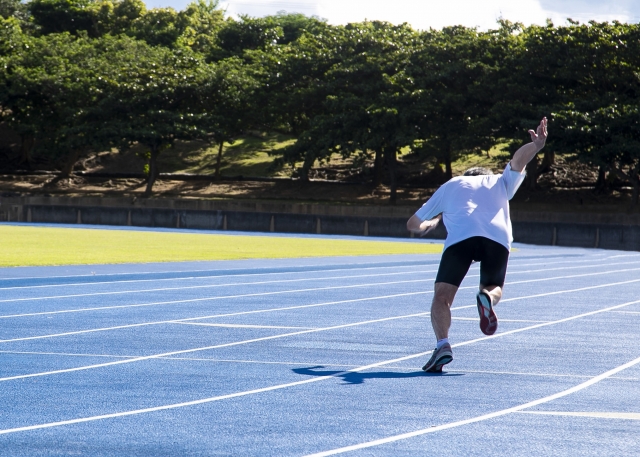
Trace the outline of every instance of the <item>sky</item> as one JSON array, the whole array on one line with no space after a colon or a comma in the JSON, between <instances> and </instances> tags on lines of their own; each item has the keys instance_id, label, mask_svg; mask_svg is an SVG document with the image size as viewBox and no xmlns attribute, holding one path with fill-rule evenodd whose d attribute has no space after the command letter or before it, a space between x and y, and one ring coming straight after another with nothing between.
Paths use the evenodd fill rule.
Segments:
<instances>
[{"instance_id":1,"label":"sky","mask_svg":"<svg viewBox=\"0 0 640 457\"><path fill-rule=\"evenodd\" d=\"M415 29L422 30L432 28L439 29L445 26L461 25L487 30L496 26L496 21L501 18L526 24L544 24L549 17L556 25L565 24L567 17L584 23L590 20L603 21L640 22L640 0L220 0L221 7L226 10L228 15L235 17L239 14L247 14L254 17L276 14L281 11L300 13L325 19L331 24L343 24L368 20L382 20L397 24L407 22ZM172 7L177 10L182 10L192 0L144 0L148 8L161 7Z\"/></svg>"}]
</instances>

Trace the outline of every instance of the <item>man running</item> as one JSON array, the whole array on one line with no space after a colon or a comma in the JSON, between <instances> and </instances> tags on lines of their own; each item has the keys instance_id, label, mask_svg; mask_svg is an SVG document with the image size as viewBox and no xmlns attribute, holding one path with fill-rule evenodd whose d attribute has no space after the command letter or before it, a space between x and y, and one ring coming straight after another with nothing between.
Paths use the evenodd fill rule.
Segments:
<instances>
[{"instance_id":1,"label":"man running","mask_svg":"<svg viewBox=\"0 0 640 457\"><path fill-rule=\"evenodd\" d=\"M448 233L438 272L435 280L434 293L431 309L431 321L437 340L437 344L430 359L422 369L427 372L441 372L443 366L453 361L452 350L448 340L448 333L451 323L451 306L457 291L471 264L475 261L480 262L480 286L476 297L481 331L487 335L493 335L497 329L498 322L493 308L501 298L512 239L512 230L509 212L509 202L525 178L524 168L544 146L547 136L547 119L543 118L536 131L528 130L532 141L518 149L502 174L494 175L491 170L477 167L469 169L461 176L453 178L440 187L433 195L407 222L407 229L416 234L424 235L434 229L443 218Z\"/></svg>"}]
</instances>

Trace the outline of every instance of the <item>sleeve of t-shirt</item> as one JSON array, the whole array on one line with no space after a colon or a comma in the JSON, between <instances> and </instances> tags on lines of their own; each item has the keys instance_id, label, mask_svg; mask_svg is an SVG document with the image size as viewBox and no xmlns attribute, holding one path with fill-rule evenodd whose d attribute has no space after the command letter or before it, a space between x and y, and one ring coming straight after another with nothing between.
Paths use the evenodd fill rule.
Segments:
<instances>
[{"instance_id":1,"label":"sleeve of t-shirt","mask_svg":"<svg viewBox=\"0 0 640 457\"><path fill-rule=\"evenodd\" d=\"M446 184L440 187L425 203L415 214L419 219L423 221L432 219L439 214L443 212L443 199L445 191Z\"/></svg>"},{"instance_id":2,"label":"sleeve of t-shirt","mask_svg":"<svg viewBox=\"0 0 640 457\"><path fill-rule=\"evenodd\" d=\"M505 186L508 200L512 199L518 189L522 183L526 175L524 168L521 172L513 171L511 167L510 163L508 163L502 175L502 180Z\"/></svg>"}]
</instances>

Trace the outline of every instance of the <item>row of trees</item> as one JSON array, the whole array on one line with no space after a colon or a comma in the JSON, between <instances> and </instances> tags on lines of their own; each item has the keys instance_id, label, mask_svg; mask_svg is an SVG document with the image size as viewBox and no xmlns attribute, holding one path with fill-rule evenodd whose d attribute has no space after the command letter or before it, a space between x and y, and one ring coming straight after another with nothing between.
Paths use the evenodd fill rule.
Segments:
<instances>
[{"instance_id":1,"label":"row of trees","mask_svg":"<svg viewBox=\"0 0 640 457\"><path fill-rule=\"evenodd\" d=\"M403 147L436 159L451 177L451 163L461 155L479 153L499 143L513 150L543 115L549 116L552 138L543 158L529 167L529 185L534 187L538 176L548 170L556 153L570 153L600 169L599 185L606 185L606 175L633 183L635 203L638 199L640 164L640 24L608 23L525 26L502 21L487 33L463 26L417 32L408 26L373 21L334 27L321 20L289 13L263 18L226 19L215 1L199 0L178 13L171 9L146 10L141 0L31 0L0 0L0 104L3 120L22 136L22 158L26 164L36 151L66 158L62 173L68 174L79 157L87 152L138 143L148 147L148 193L157 179L157 156L177 139L201 139L221 146L249 128L287 130L298 140L280 153L280 162L299 166L297 173L304 180L313 164L338 154L357 163L374 160L374 182L380 182L386 170L395 200L397 157Z\"/></svg>"}]
</instances>

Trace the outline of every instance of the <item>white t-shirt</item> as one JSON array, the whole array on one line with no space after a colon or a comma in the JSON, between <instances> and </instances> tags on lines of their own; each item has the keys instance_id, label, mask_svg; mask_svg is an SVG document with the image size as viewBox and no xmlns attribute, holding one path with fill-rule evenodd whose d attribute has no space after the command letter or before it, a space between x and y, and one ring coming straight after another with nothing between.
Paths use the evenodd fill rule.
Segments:
<instances>
[{"instance_id":1,"label":"white t-shirt","mask_svg":"<svg viewBox=\"0 0 640 457\"><path fill-rule=\"evenodd\" d=\"M513 240L508 201L512 198L524 179L525 175L524 170L520 172L512 171L509 163L502 174L494 175L470 176L461 176L453 178L441 186L433 195L415 214L422 221L431 219L442 213L444 223L448 233L445 243L444 249L463 240L476 236L482 236L497 242L510 249Z\"/></svg>"}]
</instances>

